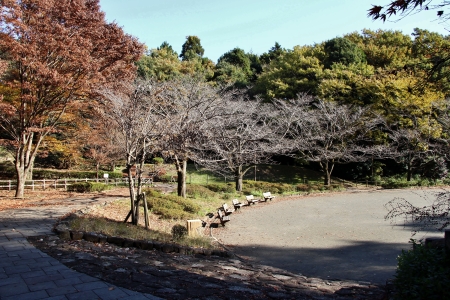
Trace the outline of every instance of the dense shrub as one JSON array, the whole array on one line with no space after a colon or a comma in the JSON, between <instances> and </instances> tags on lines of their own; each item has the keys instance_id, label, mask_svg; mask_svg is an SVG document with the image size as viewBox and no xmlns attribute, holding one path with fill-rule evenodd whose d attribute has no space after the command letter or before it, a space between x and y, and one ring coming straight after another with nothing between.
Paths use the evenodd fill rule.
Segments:
<instances>
[{"instance_id":1,"label":"dense shrub","mask_svg":"<svg viewBox=\"0 0 450 300\"><path fill-rule=\"evenodd\" d=\"M270 192L274 194L281 194L290 192L294 192L296 188L292 185L284 183L274 183L261 181L257 181L245 180L244 183L244 188L243 192L245 193L249 193L254 191L257 190L261 191L260 194L264 192Z\"/></svg>"},{"instance_id":2,"label":"dense shrub","mask_svg":"<svg viewBox=\"0 0 450 300\"><path fill-rule=\"evenodd\" d=\"M202 185L194 184L190 184L186 186L186 194L193 198L212 198L216 196L216 193L206 187Z\"/></svg>"},{"instance_id":3,"label":"dense shrub","mask_svg":"<svg viewBox=\"0 0 450 300\"><path fill-rule=\"evenodd\" d=\"M218 184L207 184L205 187L210 190L217 193L223 192L224 193L232 193L236 192L235 187L233 183L222 184L216 183Z\"/></svg>"},{"instance_id":4,"label":"dense shrub","mask_svg":"<svg viewBox=\"0 0 450 300\"><path fill-rule=\"evenodd\" d=\"M67 190L71 192L85 193L94 192L99 192L110 189L111 188L110 186L103 183L87 182L81 182L79 183L75 183L67 187Z\"/></svg>"},{"instance_id":5,"label":"dense shrub","mask_svg":"<svg viewBox=\"0 0 450 300\"><path fill-rule=\"evenodd\" d=\"M155 157L152 159L152 163L158 165L160 165L164 163L164 159L160 157Z\"/></svg>"},{"instance_id":6,"label":"dense shrub","mask_svg":"<svg viewBox=\"0 0 450 300\"><path fill-rule=\"evenodd\" d=\"M94 171L60 171L54 170L38 169L33 170L33 179L51 179L68 178L83 179L87 178L92 179L97 177L97 173ZM109 179L122 178L122 173L116 172L107 172L103 171L99 173L99 180L103 180L105 172L108 174Z\"/></svg>"},{"instance_id":7,"label":"dense shrub","mask_svg":"<svg viewBox=\"0 0 450 300\"><path fill-rule=\"evenodd\" d=\"M177 241L180 240L184 239L187 236L188 232L187 228L185 226L178 224L177 224L173 226L171 231L173 239Z\"/></svg>"},{"instance_id":8,"label":"dense shrub","mask_svg":"<svg viewBox=\"0 0 450 300\"><path fill-rule=\"evenodd\" d=\"M447 288L450 286L450 258L443 248L433 248L419 244L414 244L413 249L406 251L402 251L402 253L398 258L398 265L394 282L395 288L395 292L394 299L408 300L417 299L450 299L450 289Z\"/></svg>"},{"instance_id":9,"label":"dense shrub","mask_svg":"<svg viewBox=\"0 0 450 300\"><path fill-rule=\"evenodd\" d=\"M185 219L191 217L191 215L196 213L200 210L200 206L193 202L192 200L172 195L162 195L152 191L149 188L146 192L149 207L153 213L157 214L166 219L176 219L174 220Z\"/></svg>"},{"instance_id":10,"label":"dense shrub","mask_svg":"<svg viewBox=\"0 0 450 300\"><path fill-rule=\"evenodd\" d=\"M393 176L395 177L391 177L385 178L381 184L382 187L387 189L398 188L404 188L417 185L415 181L407 181L407 179L403 177L401 177Z\"/></svg>"}]
</instances>

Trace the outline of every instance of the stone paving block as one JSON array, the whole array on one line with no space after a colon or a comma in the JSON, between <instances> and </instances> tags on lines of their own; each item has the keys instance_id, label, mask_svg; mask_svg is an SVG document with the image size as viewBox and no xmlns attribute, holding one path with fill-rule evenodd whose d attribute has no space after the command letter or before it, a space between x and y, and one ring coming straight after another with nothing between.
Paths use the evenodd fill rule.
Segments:
<instances>
[{"instance_id":1,"label":"stone paving block","mask_svg":"<svg viewBox=\"0 0 450 300\"><path fill-rule=\"evenodd\" d=\"M28 278L43 276L46 276L45 272L44 272L41 270L35 270L37 271L33 271L20 274L21 277L25 279Z\"/></svg>"},{"instance_id":2,"label":"stone paving block","mask_svg":"<svg viewBox=\"0 0 450 300\"><path fill-rule=\"evenodd\" d=\"M58 286L52 281L45 281L47 282L43 282L32 285L28 285L28 287L30 290L31 291L37 291L49 289L53 288L57 288Z\"/></svg>"},{"instance_id":3,"label":"stone paving block","mask_svg":"<svg viewBox=\"0 0 450 300\"><path fill-rule=\"evenodd\" d=\"M93 290L93 292L97 295L102 299L117 299L124 298L130 296L120 289L110 286L112 287L107 287Z\"/></svg>"},{"instance_id":4,"label":"stone paving block","mask_svg":"<svg viewBox=\"0 0 450 300\"><path fill-rule=\"evenodd\" d=\"M82 291L84 292L79 292L67 295L66 294L67 299L72 300L78 300L95 299L99 299L99 297L92 291ZM104 298L107 299L115 299L113 298Z\"/></svg>"},{"instance_id":5,"label":"stone paving block","mask_svg":"<svg viewBox=\"0 0 450 300\"><path fill-rule=\"evenodd\" d=\"M136 294L138 295L128 296L122 299L131 300L164 300L164 298L160 298L149 294Z\"/></svg>"},{"instance_id":6,"label":"stone paving block","mask_svg":"<svg viewBox=\"0 0 450 300\"><path fill-rule=\"evenodd\" d=\"M68 300L68 298L64 295L59 295L57 296L56 296L45 298L47 300Z\"/></svg>"},{"instance_id":7,"label":"stone paving block","mask_svg":"<svg viewBox=\"0 0 450 300\"><path fill-rule=\"evenodd\" d=\"M74 285L75 288L80 291L91 290L99 289L109 287L109 285L102 281L98 280L97 281L87 282L86 282L79 284Z\"/></svg>"},{"instance_id":8,"label":"stone paving block","mask_svg":"<svg viewBox=\"0 0 450 300\"><path fill-rule=\"evenodd\" d=\"M58 265L52 265L44 267L42 267L42 270L47 274L49 274L51 272L58 272L63 271L69 268L61 264Z\"/></svg>"},{"instance_id":9,"label":"stone paving block","mask_svg":"<svg viewBox=\"0 0 450 300\"><path fill-rule=\"evenodd\" d=\"M78 284L83 283L78 277L72 277L70 278L58 280L55 280L54 283L59 287L67 286L70 285L74 285Z\"/></svg>"},{"instance_id":10,"label":"stone paving block","mask_svg":"<svg viewBox=\"0 0 450 300\"><path fill-rule=\"evenodd\" d=\"M16 243L12 244L10 243L9 245L5 245L4 244L3 249L9 253L12 252L18 251L25 250L25 248L22 244ZM17 255L19 254L13 253Z\"/></svg>"},{"instance_id":11,"label":"stone paving block","mask_svg":"<svg viewBox=\"0 0 450 300\"><path fill-rule=\"evenodd\" d=\"M42 269L44 267L52 266L49 262L45 261L41 261L41 259L39 259L38 262L30 264L29 263L30 269L35 270Z\"/></svg>"},{"instance_id":12,"label":"stone paving block","mask_svg":"<svg viewBox=\"0 0 450 300\"><path fill-rule=\"evenodd\" d=\"M46 290L50 297L51 296L66 295L67 298L67 294L72 294L77 292L76 288L72 286L65 286L63 287L59 287L51 289L48 289Z\"/></svg>"},{"instance_id":13,"label":"stone paving block","mask_svg":"<svg viewBox=\"0 0 450 300\"><path fill-rule=\"evenodd\" d=\"M5 273L9 275L14 274L22 273L26 272L30 272L32 270L26 265L22 265L20 266L5 266L4 269Z\"/></svg>"},{"instance_id":14,"label":"stone paving block","mask_svg":"<svg viewBox=\"0 0 450 300\"><path fill-rule=\"evenodd\" d=\"M19 295L13 295L0 298L3 300L33 300L44 299L48 299L48 295L46 291L42 290L40 291L30 292Z\"/></svg>"},{"instance_id":15,"label":"stone paving block","mask_svg":"<svg viewBox=\"0 0 450 300\"><path fill-rule=\"evenodd\" d=\"M70 278L83 276L87 276L88 275L81 274L73 270L68 268L67 270L60 270L59 273L60 274L66 279Z\"/></svg>"},{"instance_id":16,"label":"stone paving block","mask_svg":"<svg viewBox=\"0 0 450 300\"><path fill-rule=\"evenodd\" d=\"M34 277L22 279L28 284L35 284L48 281L51 281L65 279L59 274L55 275L48 275L40 277Z\"/></svg>"},{"instance_id":17,"label":"stone paving block","mask_svg":"<svg viewBox=\"0 0 450 300\"><path fill-rule=\"evenodd\" d=\"M36 259L32 258L28 258L30 259L22 259L14 261L13 264L17 266L22 265L26 265L35 264L37 262Z\"/></svg>"},{"instance_id":18,"label":"stone paving block","mask_svg":"<svg viewBox=\"0 0 450 300\"><path fill-rule=\"evenodd\" d=\"M0 287L3 286L7 285L20 283L24 283L24 280L19 276L21 275L13 275L1 280L0 283Z\"/></svg>"},{"instance_id":19,"label":"stone paving block","mask_svg":"<svg viewBox=\"0 0 450 300\"><path fill-rule=\"evenodd\" d=\"M15 283L1 286L0 289L0 295L3 297L14 295L19 295L21 294L30 292L26 283L22 282L18 282L20 283Z\"/></svg>"},{"instance_id":20,"label":"stone paving block","mask_svg":"<svg viewBox=\"0 0 450 300\"><path fill-rule=\"evenodd\" d=\"M28 252L30 251L26 252L22 252L18 254L22 259L29 259L34 258L39 259L37 258L42 258L41 254L39 253Z\"/></svg>"},{"instance_id":21,"label":"stone paving block","mask_svg":"<svg viewBox=\"0 0 450 300\"><path fill-rule=\"evenodd\" d=\"M98 281L99 279L94 277L83 274L80 277L79 275L80 280L84 281L82 282L87 282Z\"/></svg>"},{"instance_id":22,"label":"stone paving block","mask_svg":"<svg viewBox=\"0 0 450 300\"><path fill-rule=\"evenodd\" d=\"M12 263L9 258L10 257L5 257L7 258L0 258L0 267L11 266L12 264Z\"/></svg>"}]
</instances>

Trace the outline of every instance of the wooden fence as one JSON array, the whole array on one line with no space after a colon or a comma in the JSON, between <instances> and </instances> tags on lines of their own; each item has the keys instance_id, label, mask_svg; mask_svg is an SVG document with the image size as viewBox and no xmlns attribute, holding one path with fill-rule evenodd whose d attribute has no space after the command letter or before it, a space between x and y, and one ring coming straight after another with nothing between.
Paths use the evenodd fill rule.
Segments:
<instances>
[{"instance_id":1,"label":"wooden fence","mask_svg":"<svg viewBox=\"0 0 450 300\"><path fill-rule=\"evenodd\" d=\"M43 190L52 189L63 189L67 190L67 187L75 183L84 182L89 182L89 181L105 183L118 186L119 185L128 184L128 178L106 179L98 179L86 178L84 179L53 179L33 180L29 180L25 182L25 188L34 190L37 189ZM0 190L15 190L17 184L17 180L0 180ZM143 184L153 184L152 180L145 179Z\"/></svg>"}]
</instances>

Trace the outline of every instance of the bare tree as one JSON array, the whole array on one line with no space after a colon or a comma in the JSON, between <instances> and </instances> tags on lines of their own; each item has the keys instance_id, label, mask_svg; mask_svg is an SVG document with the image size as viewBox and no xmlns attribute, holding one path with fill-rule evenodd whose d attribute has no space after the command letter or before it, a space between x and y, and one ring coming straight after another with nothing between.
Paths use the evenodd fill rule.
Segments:
<instances>
[{"instance_id":1,"label":"bare tree","mask_svg":"<svg viewBox=\"0 0 450 300\"><path fill-rule=\"evenodd\" d=\"M376 116L368 116L368 109L362 107L343 105L318 99L303 94L292 100L283 100L276 102L283 112L285 116L289 116L289 121L285 124L290 127L286 143L292 150L299 151L302 157L309 161L318 162L324 175L324 185L331 185L331 175L336 163L343 163L359 161L363 161L367 159L367 155L375 153L368 138L367 133L381 123L381 119Z\"/></svg>"},{"instance_id":2,"label":"bare tree","mask_svg":"<svg viewBox=\"0 0 450 300\"><path fill-rule=\"evenodd\" d=\"M240 95L231 99L224 99L223 104L223 112L221 116L209 122L205 135L195 154L195 161L206 168L216 173L226 176L232 176L235 181L237 191L242 191L244 175L257 164L270 163L272 155L280 152L281 148L279 147L282 137L279 130L280 126L274 113L276 108L270 103L265 104L260 101L249 101L244 95Z\"/></svg>"},{"instance_id":3,"label":"bare tree","mask_svg":"<svg viewBox=\"0 0 450 300\"><path fill-rule=\"evenodd\" d=\"M385 203L385 208L389 211L385 218L395 224L399 218L404 220L404 224L410 224L415 225L416 229L415 232L429 228L433 228L438 230L442 230L448 227L450 223L450 192L445 191L436 194L435 199L432 204L425 206L418 207L403 198L395 198L386 204Z\"/></svg>"},{"instance_id":4,"label":"bare tree","mask_svg":"<svg viewBox=\"0 0 450 300\"><path fill-rule=\"evenodd\" d=\"M110 122L111 126L110 130L117 129L117 134L118 142L122 148L122 152L126 155L126 165L129 187L132 215L132 224L137 224L136 216L137 210L135 203L137 196L141 194L143 168L145 160L148 154L156 151L158 143L158 139L161 135L165 123L159 116L157 108L165 102L161 95L165 88L164 84L151 81L138 81L121 91L105 90L100 92L103 96L105 100L104 115ZM136 174L133 174L134 167L136 167Z\"/></svg>"},{"instance_id":5,"label":"bare tree","mask_svg":"<svg viewBox=\"0 0 450 300\"><path fill-rule=\"evenodd\" d=\"M164 90L165 105L161 106L158 114L164 117L166 125L164 129L164 136L161 140L164 155L172 159L176 166L178 186L177 191L179 196L186 197L186 170L187 162L191 157L195 146L205 133L206 123L224 112L221 110L223 99L233 94L233 91L224 89L214 88L200 77L185 76L167 82L168 88Z\"/></svg>"}]
</instances>

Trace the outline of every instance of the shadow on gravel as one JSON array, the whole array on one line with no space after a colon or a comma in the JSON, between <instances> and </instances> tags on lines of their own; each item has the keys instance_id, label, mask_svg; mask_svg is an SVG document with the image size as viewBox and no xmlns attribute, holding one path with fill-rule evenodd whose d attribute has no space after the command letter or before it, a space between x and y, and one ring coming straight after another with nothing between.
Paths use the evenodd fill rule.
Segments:
<instances>
[{"instance_id":1,"label":"shadow on gravel","mask_svg":"<svg viewBox=\"0 0 450 300\"><path fill-rule=\"evenodd\" d=\"M73 269L122 287L168 299L341 299L368 299L375 300L384 299L385 292L382 286L326 281L296 275L286 271L259 265L250 265L235 259L226 259L215 256L185 256L174 253L169 253L117 247L113 245L104 245L95 244L85 241L66 241L47 236L29 237L30 242L38 248Z\"/></svg>"},{"instance_id":2,"label":"shadow on gravel","mask_svg":"<svg viewBox=\"0 0 450 300\"><path fill-rule=\"evenodd\" d=\"M399 244L379 243L371 241L363 241L359 242L347 241L348 245L339 247L329 248L290 248L270 247L258 245L229 247L235 254L252 262L283 269L290 272L310 277L315 277L327 280L349 280L369 282L377 284L385 284L387 279L392 279L395 274L397 257L405 246L404 244Z\"/></svg>"}]
</instances>

